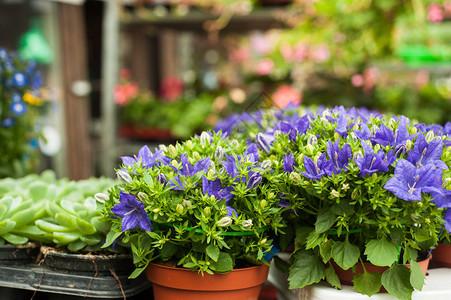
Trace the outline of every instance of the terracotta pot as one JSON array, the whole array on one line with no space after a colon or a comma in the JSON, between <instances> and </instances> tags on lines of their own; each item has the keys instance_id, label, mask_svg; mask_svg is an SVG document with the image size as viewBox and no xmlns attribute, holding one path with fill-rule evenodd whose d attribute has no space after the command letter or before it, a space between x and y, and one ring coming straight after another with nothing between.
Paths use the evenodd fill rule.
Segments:
<instances>
[{"instance_id":1,"label":"terracotta pot","mask_svg":"<svg viewBox=\"0 0 451 300\"><path fill-rule=\"evenodd\" d=\"M212 275L204 273L204 276L196 271L194 272L187 269L170 267L151 263L146 270L146 274L149 281L153 283L154 297L157 300L172 300L176 299L193 300L257 300L261 289L262 284L266 281L269 269L269 266L264 265L234 270L226 274L216 274Z\"/></svg>"},{"instance_id":2,"label":"terracotta pot","mask_svg":"<svg viewBox=\"0 0 451 300\"><path fill-rule=\"evenodd\" d=\"M353 285L352 281L355 275L364 273L364 271L361 263L356 264L355 272L352 271L352 268L344 270L340 267L332 260L332 265L337 275L340 280L341 284L346 285ZM376 266L370 263L364 263L365 268L367 272L372 273L376 272L381 274L390 267L384 267ZM429 256L429 258L418 262L422 270L424 275L426 275L430 260L432 256ZM379 292L385 293L387 292L383 286ZM407 267L410 267L410 264L406 264Z\"/></svg>"},{"instance_id":3,"label":"terracotta pot","mask_svg":"<svg viewBox=\"0 0 451 300\"><path fill-rule=\"evenodd\" d=\"M444 267L451 268L451 245L449 244L445 244L439 243L434 249L432 252L433 258L432 262L430 263L435 267Z\"/></svg>"}]
</instances>

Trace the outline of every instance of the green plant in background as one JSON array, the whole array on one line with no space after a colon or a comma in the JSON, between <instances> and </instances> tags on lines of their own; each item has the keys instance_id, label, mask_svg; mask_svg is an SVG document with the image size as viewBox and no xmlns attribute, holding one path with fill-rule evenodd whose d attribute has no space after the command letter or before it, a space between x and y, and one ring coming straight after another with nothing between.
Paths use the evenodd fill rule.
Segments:
<instances>
[{"instance_id":1,"label":"green plant in background","mask_svg":"<svg viewBox=\"0 0 451 300\"><path fill-rule=\"evenodd\" d=\"M101 220L101 214L102 204L95 200L93 195L105 191L114 184L113 180L105 178L94 178L75 182L64 179L57 180L53 171L45 171L40 175L32 174L19 179L8 178L0 180L0 190L3 196L0 200L1 230L0 241L16 245L23 244L29 241L40 242L46 245L66 248L70 251L78 251L83 249L89 251L99 251L109 229L109 224ZM118 252L120 247L116 248Z\"/></svg>"},{"instance_id":2,"label":"green plant in background","mask_svg":"<svg viewBox=\"0 0 451 300\"><path fill-rule=\"evenodd\" d=\"M36 125L37 116L42 113L43 105L39 90L42 85L42 73L36 69L36 64L31 62L26 62L22 60L13 52L8 52L5 48L0 48L0 147L2 155L0 157L0 177L19 177L36 170L38 163L37 139L39 134Z\"/></svg>"}]
</instances>

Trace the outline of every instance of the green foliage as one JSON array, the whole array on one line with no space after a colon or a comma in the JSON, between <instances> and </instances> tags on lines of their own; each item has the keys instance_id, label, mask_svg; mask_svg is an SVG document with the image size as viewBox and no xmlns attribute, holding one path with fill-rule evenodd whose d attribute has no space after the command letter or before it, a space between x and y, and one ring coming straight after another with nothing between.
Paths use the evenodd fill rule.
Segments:
<instances>
[{"instance_id":1,"label":"green foliage","mask_svg":"<svg viewBox=\"0 0 451 300\"><path fill-rule=\"evenodd\" d=\"M325 274L324 267L322 263L317 256L310 252L306 251L297 251L292 255L293 262L290 269L288 280L290 284L290 288L300 288L319 282L323 278Z\"/></svg>"},{"instance_id":2,"label":"green foliage","mask_svg":"<svg viewBox=\"0 0 451 300\"><path fill-rule=\"evenodd\" d=\"M411 285L409 280L410 276L409 269L403 265L399 266L395 264L387 270L382 274L381 280L382 284L389 293L399 299L411 299L411 296L414 289Z\"/></svg>"},{"instance_id":3,"label":"green foliage","mask_svg":"<svg viewBox=\"0 0 451 300\"><path fill-rule=\"evenodd\" d=\"M379 292L381 288L382 284L381 283L381 274L376 272L372 273L367 272L365 271L364 273L356 275L353 280L354 288L359 292L362 294L369 296Z\"/></svg>"}]
</instances>

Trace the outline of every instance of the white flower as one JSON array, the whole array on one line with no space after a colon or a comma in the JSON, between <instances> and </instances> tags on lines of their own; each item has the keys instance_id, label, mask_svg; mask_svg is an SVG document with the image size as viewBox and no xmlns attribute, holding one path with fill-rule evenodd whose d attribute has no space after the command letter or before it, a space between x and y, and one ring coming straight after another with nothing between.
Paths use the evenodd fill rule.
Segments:
<instances>
[{"instance_id":1,"label":"white flower","mask_svg":"<svg viewBox=\"0 0 451 300\"><path fill-rule=\"evenodd\" d=\"M226 227L231 225L233 221L230 217L227 216L222 218L217 222L217 225L220 227Z\"/></svg>"},{"instance_id":2,"label":"white flower","mask_svg":"<svg viewBox=\"0 0 451 300\"><path fill-rule=\"evenodd\" d=\"M249 220L245 220L242 222L242 226L247 229L248 229L252 228L253 224L251 219L247 219Z\"/></svg>"},{"instance_id":3,"label":"white flower","mask_svg":"<svg viewBox=\"0 0 451 300\"><path fill-rule=\"evenodd\" d=\"M334 198L339 198L340 196L339 192L334 189L331 191L331 196Z\"/></svg>"},{"instance_id":4,"label":"white flower","mask_svg":"<svg viewBox=\"0 0 451 300\"><path fill-rule=\"evenodd\" d=\"M108 195L107 195L103 193L96 193L94 196L95 199L100 203L105 203L105 201L109 199Z\"/></svg>"},{"instance_id":5,"label":"white flower","mask_svg":"<svg viewBox=\"0 0 451 300\"><path fill-rule=\"evenodd\" d=\"M347 191L349 188L349 184L348 183L344 183L342 186L342 190Z\"/></svg>"}]
</instances>

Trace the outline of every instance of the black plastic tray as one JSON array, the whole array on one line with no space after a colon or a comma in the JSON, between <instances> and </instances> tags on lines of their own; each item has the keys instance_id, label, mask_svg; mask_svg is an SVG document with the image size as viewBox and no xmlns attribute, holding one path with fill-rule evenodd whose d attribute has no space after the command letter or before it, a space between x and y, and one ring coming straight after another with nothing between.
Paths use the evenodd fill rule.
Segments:
<instances>
[{"instance_id":1,"label":"black plastic tray","mask_svg":"<svg viewBox=\"0 0 451 300\"><path fill-rule=\"evenodd\" d=\"M30 290L41 292L53 293L85 297L110 299L117 298L131 297L147 289L151 286L150 282L145 278L144 274L136 279L130 279L125 275L116 275L103 273L100 275L95 273L89 274L72 274L65 272L59 272L50 269L44 265L39 265L32 263L27 264L10 266L0 265L0 286L3 287Z\"/></svg>"}]
</instances>

